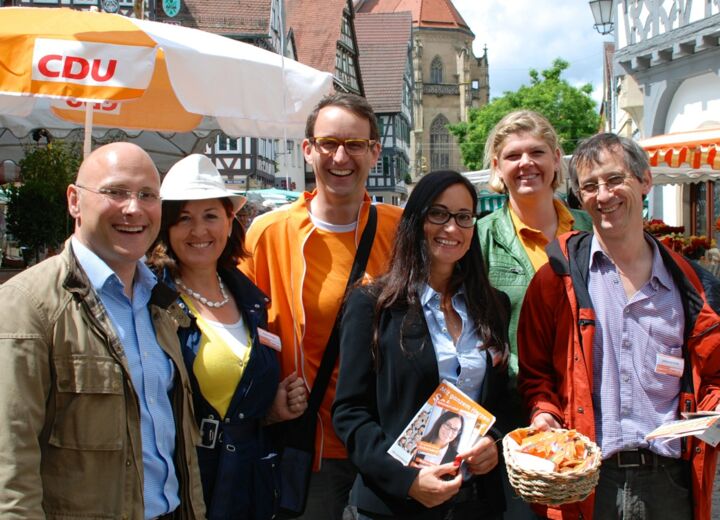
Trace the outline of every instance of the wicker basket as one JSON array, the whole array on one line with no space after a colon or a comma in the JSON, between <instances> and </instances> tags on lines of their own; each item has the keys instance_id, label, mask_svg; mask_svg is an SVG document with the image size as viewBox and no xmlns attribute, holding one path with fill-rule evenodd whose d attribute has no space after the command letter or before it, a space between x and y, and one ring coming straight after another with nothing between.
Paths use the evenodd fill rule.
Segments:
<instances>
[{"instance_id":1,"label":"wicker basket","mask_svg":"<svg viewBox=\"0 0 720 520\"><path fill-rule=\"evenodd\" d=\"M510 438L506 435L503 441L503 452L509 480L516 493L525 501L538 504L555 506L584 500L592 493L598 482L601 455L599 447L585 436L578 433L589 451L589 456L595 457L593 463L583 470L560 473L539 471L520 467L516 462L510 447Z\"/></svg>"}]
</instances>

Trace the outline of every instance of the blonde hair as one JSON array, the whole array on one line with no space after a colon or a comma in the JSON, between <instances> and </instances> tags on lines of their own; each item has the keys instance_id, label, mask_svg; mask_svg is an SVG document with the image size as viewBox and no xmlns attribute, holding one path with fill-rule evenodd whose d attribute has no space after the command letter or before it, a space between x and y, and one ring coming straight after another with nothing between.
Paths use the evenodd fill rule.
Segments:
<instances>
[{"instance_id":1,"label":"blonde hair","mask_svg":"<svg viewBox=\"0 0 720 520\"><path fill-rule=\"evenodd\" d=\"M552 183L553 190L557 189L566 177L566 165L562 159L563 151L556 131L547 119L539 113L528 110L521 110L512 112L503 117L495 126L486 140L484 152L484 167L490 169L489 187L494 191L500 193L506 193L506 188L497 169L493 165L493 159L497 158L507 138L511 135L522 133L528 133L543 140L553 152L559 150L561 158Z\"/></svg>"}]
</instances>

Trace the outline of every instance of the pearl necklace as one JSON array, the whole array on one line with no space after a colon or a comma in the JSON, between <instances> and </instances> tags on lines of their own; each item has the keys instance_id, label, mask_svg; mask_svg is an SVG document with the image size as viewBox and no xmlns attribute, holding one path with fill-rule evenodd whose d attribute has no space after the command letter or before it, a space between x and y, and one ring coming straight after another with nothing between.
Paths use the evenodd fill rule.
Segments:
<instances>
[{"instance_id":1,"label":"pearl necklace","mask_svg":"<svg viewBox=\"0 0 720 520\"><path fill-rule=\"evenodd\" d=\"M210 301L199 293L194 291L185 285L179 277L174 280L177 286L179 286L185 293L209 307L219 308L228 303L229 297L225 289L224 283L222 281L219 274L217 274L220 290L224 300L217 302Z\"/></svg>"}]
</instances>

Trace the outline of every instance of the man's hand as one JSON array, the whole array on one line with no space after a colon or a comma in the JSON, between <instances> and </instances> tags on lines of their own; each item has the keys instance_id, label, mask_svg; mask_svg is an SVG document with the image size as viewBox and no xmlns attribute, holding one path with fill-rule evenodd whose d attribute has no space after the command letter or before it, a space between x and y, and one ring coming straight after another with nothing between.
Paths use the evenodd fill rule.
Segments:
<instances>
[{"instance_id":1,"label":"man's hand","mask_svg":"<svg viewBox=\"0 0 720 520\"><path fill-rule=\"evenodd\" d=\"M562 426L552 414L545 412L537 414L532 421L532 425L542 431L546 431L552 429L562 428Z\"/></svg>"},{"instance_id":2,"label":"man's hand","mask_svg":"<svg viewBox=\"0 0 720 520\"><path fill-rule=\"evenodd\" d=\"M275 398L271 407L266 417L266 424L289 420L299 417L308 407L307 399L308 393L303 379L298 377L296 373L292 373L279 383Z\"/></svg>"},{"instance_id":3,"label":"man's hand","mask_svg":"<svg viewBox=\"0 0 720 520\"><path fill-rule=\"evenodd\" d=\"M486 435L479 439L472 448L462 453L458 454L466 464L470 472L474 475L480 475L485 474L492 470L498 463L499 457L496 442L492 437Z\"/></svg>"},{"instance_id":4,"label":"man's hand","mask_svg":"<svg viewBox=\"0 0 720 520\"><path fill-rule=\"evenodd\" d=\"M462 483L462 475L452 463L425 467L420 470L409 491L409 496L428 508L437 506L445 502L454 496L459 490ZM451 480L443 480L443 475L448 475L452 476Z\"/></svg>"}]
</instances>

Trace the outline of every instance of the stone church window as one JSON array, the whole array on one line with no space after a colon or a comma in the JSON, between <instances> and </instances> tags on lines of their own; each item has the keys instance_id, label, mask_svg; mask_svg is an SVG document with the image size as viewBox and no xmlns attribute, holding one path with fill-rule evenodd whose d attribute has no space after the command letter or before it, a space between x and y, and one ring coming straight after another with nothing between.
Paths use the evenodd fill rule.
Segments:
<instances>
[{"instance_id":1,"label":"stone church window","mask_svg":"<svg viewBox=\"0 0 720 520\"><path fill-rule=\"evenodd\" d=\"M438 84L443 83L443 66L442 61L439 56L435 56L431 63L431 83Z\"/></svg>"},{"instance_id":2,"label":"stone church window","mask_svg":"<svg viewBox=\"0 0 720 520\"><path fill-rule=\"evenodd\" d=\"M433 121L430 128L430 144L431 170L448 169L450 160L450 134L447 126L449 122L446 117L440 114Z\"/></svg>"}]
</instances>

